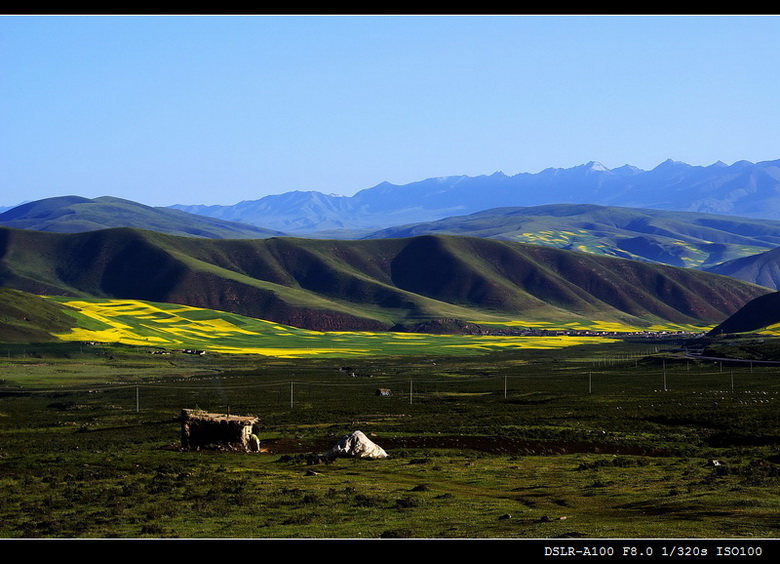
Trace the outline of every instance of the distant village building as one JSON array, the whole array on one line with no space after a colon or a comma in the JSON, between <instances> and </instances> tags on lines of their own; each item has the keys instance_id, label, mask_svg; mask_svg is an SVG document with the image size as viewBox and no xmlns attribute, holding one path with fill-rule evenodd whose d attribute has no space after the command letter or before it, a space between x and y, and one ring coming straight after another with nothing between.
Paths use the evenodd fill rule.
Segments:
<instances>
[{"instance_id":1,"label":"distant village building","mask_svg":"<svg viewBox=\"0 0 780 564\"><path fill-rule=\"evenodd\" d=\"M218 449L251 452L258 452L260 448L257 435L259 418L254 416L239 416L227 414L208 413L202 410L190 409L182 409L181 416L181 448L188 450L211 449Z\"/></svg>"}]
</instances>

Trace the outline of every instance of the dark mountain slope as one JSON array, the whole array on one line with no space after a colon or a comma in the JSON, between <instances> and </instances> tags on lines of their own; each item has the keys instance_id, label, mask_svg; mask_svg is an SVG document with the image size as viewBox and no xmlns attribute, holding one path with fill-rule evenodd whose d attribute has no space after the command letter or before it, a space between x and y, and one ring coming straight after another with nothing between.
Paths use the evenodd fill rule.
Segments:
<instances>
[{"instance_id":1,"label":"dark mountain slope","mask_svg":"<svg viewBox=\"0 0 780 564\"><path fill-rule=\"evenodd\" d=\"M103 296L127 296L131 293L139 299L161 301L176 284L185 269L173 256L156 246L139 231L123 228L112 230L89 232L67 236L23 230L0 229L0 285L7 287L15 287L37 294L61 294Z\"/></svg>"},{"instance_id":2,"label":"dark mountain slope","mask_svg":"<svg viewBox=\"0 0 780 564\"><path fill-rule=\"evenodd\" d=\"M762 296L760 296L749 302L735 313L712 330L709 334L714 336L722 334L751 332L760 330L780 322L780 292L775 292Z\"/></svg>"},{"instance_id":3,"label":"dark mountain slope","mask_svg":"<svg viewBox=\"0 0 780 564\"><path fill-rule=\"evenodd\" d=\"M128 229L115 229L79 234L57 234L0 228L0 285L38 293L144 299L218 309L301 327L320 329L385 329L401 324L440 318L464 319L599 320L648 325L659 322L710 324L721 322L745 303L770 290L709 273L524 244L468 237L430 236L405 239L346 241L275 238L259 240L228 240L196 239Z\"/></svg>"}]
</instances>

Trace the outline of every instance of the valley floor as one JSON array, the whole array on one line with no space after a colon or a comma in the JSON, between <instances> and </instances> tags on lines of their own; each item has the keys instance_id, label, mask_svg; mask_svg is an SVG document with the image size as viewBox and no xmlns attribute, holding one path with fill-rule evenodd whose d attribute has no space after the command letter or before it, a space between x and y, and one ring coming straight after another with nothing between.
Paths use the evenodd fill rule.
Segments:
<instances>
[{"instance_id":1,"label":"valley floor","mask_svg":"<svg viewBox=\"0 0 780 564\"><path fill-rule=\"evenodd\" d=\"M643 342L619 342L562 349L501 351L463 357L389 356L343 360L176 354L157 357L123 347L83 349L68 343L45 349L8 348L0 388L0 536L4 538L427 538L513 538L522 539L693 538L770 539L780 534L780 422L777 409L780 368L698 362L670 353L679 343L668 342L657 351ZM184 407L260 416L261 453L181 450L179 412ZM360 429L391 455L383 460L337 459L333 464L313 464L310 454L321 452L347 433ZM390 389L390 396L377 395L377 388Z\"/></svg>"}]
</instances>

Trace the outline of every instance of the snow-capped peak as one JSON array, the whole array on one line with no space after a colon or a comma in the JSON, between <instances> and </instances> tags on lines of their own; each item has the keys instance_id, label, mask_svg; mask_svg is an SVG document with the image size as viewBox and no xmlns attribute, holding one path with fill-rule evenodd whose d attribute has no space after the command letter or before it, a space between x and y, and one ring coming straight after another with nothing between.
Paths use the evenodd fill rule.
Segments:
<instances>
[{"instance_id":1,"label":"snow-capped peak","mask_svg":"<svg viewBox=\"0 0 780 564\"><path fill-rule=\"evenodd\" d=\"M608 169L603 165L599 162L595 161L591 161L586 165L589 171L595 171L606 172L610 169Z\"/></svg>"}]
</instances>

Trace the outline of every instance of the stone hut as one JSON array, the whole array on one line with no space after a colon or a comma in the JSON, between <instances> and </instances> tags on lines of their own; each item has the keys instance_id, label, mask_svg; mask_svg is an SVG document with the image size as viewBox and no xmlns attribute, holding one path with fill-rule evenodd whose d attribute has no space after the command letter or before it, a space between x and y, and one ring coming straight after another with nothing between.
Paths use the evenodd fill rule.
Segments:
<instances>
[{"instance_id":1,"label":"stone hut","mask_svg":"<svg viewBox=\"0 0 780 564\"><path fill-rule=\"evenodd\" d=\"M208 413L202 410L188 409L182 409L181 416L181 447L188 450L209 449L259 452L259 441L257 437L259 418L254 416L239 416L227 414Z\"/></svg>"}]
</instances>

